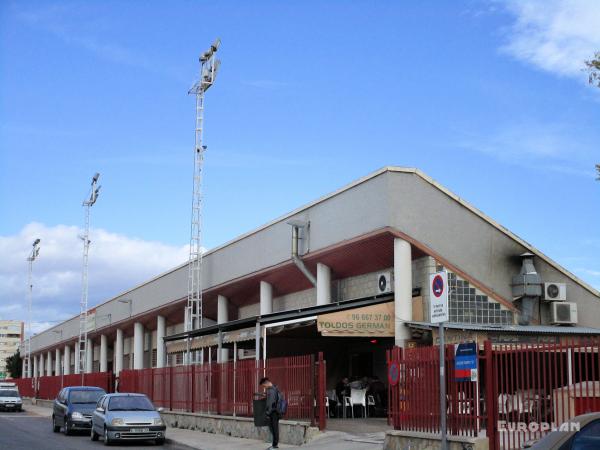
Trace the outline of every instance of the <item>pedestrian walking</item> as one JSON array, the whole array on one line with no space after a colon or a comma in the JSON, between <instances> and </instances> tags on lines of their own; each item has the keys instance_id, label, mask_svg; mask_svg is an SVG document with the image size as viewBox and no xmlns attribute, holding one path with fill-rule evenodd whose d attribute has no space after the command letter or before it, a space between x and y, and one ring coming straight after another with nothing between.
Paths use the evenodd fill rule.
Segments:
<instances>
[{"instance_id":1,"label":"pedestrian walking","mask_svg":"<svg viewBox=\"0 0 600 450\"><path fill-rule=\"evenodd\" d=\"M278 408L280 401L281 395L276 385L274 385L266 376L260 380L260 386L264 388L266 393L266 414L269 428L273 438L271 447L268 449L277 449L279 440L279 425L280 413Z\"/></svg>"}]
</instances>

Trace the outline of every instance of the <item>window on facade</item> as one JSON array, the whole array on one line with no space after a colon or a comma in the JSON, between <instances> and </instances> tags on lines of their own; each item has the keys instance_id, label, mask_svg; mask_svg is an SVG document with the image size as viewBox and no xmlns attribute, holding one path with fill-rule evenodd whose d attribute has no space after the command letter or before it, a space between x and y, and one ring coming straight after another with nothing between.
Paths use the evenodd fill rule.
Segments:
<instances>
[{"instance_id":1,"label":"window on facade","mask_svg":"<svg viewBox=\"0 0 600 450\"><path fill-rule=\"evenodd\" d=\"M460 278L454 273L448 272L449 296L449 313L451 322L479 324L513 324L513 312L508 310L499 303L490 299L483 293L474 287L467 281Z\"/></svg>"}]
</instances>

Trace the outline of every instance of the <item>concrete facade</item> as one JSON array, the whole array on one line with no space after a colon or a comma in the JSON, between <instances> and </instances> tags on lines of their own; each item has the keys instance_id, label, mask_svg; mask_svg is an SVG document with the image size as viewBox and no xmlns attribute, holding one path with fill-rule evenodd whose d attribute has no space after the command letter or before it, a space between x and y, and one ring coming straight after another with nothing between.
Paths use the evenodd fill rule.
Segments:
<instances>
[{"instance_id":1,"label":"concrete facade","mask_svg":"<svg viewBox=\"0 0 600 450\"><path fill-rule=\"evenodd\" d=\"M576 302L579 310L579 325L594 327L600 310L600 293L568 272L539 251L507 230L416 169L384 168L337 191L207 252L204 256L202 272L206 310L211 311L203 321L204 327L217 323L218 297L227 298L228 321L346 300L377 295L377 273L391 273L398 318L412 320L418 311L426 320L428 313L428 275L441 267L468 283L486 301L498 304L508 322L518 313L511 299L511 279L520 269L519 255L527 251L535 254L535 265L543 280L566 283L568 300ZM172 335L183 331L183 310L187 293L187 262L110 299L95 308L96 326L89 334L95 348L92 358L93 366L117 372L121 369L146 367L173 363L178 359L159 355L158 341L163 334ZM32 354L39 355L59 348L64 356L64 371L79 371L73 347L78 334L78 316L32 337ZM290 255L290 224L292 219L311 224L306 236L304 257L317 279L318 287L312 287L293 264ZM397 343L411 338L404 326L399 323ZM291 287L288 275L276 277L278 272L294 275L298 281ZM420 292L420 305L414 307L415 290ZM370 249L370 240L379 242Z\"/></svg>"}]
</instances>

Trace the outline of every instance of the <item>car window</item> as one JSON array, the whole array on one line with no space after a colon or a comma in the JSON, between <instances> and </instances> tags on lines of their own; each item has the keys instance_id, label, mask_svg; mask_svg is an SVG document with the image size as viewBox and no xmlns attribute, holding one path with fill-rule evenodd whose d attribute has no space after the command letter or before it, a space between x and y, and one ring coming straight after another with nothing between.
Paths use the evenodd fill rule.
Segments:
<instances>
[{"instance_id":1,"label":"car window","mask_svg":"<svg viewBox=\"0 0 600 450\"><path fill-rule=\"evenodd\" d=\"M581 430L577 432L572 441L571 450L595 450L600 448L600 420L595 420L587 425Z\"/></svg>"},{"instance_id":2,"label":"car window","mask_svg":"<svg viewBox=\"0 0 600 450\"><path fill-rule=\"evenodd\" d=\"M19 397L19 395L17 391L12 389L0 389L0 397Z\"/></svg>"},{"instance_id":3,"label":"car window","mask_svg":"<svg viewBox=\"0 0 600 450\"><path fill-rule=\"evenodd\" d=\"M75 404L84 404L95 403L106 393L102 390L72 390L69 395L69 399L70 403Z\"/></svg>"},{"instance_id":4,"label":"car window","mask_svg":"<svg viewBox=\"0 0 600 450\"><path fill-rule=\"evenodd\" d=\"M63 388L57 395L56 399L60 402L62 398L64 390Z\"/></svg>"},{"instance_id":5,"label":"car window","mask_svg":"<svg viewBox=\"0 0 600 450\"><path fill-rule=\"evenodd\" d=\"M156 409L154 407L147 397L143 396L118 396L110 399L109 406L109 411L117 411L121 410L126 411L152 411Z\"/></svg>"},{"instance_id":6,"label":"car window","mask_svg":"<svg viewBox=\"0 0 600 450\"><path fill-rule=\"evenodd\" d=\"M102 407L102 404L105 399L105 396L101 396L103 397L100 397L98 401L97 400L96 408L101 407Z\"/></svg>"},{"instance_id":7,"label":"car window","mask_svg":"<svg viewBox=\"0 0 600 450\"><path fill-rule=\"evenodd\" d=\"M106 409L108 404L109 398L108 396L105 396L102 403L102 407L105 411Z\"/></svg>"}]
</instances>

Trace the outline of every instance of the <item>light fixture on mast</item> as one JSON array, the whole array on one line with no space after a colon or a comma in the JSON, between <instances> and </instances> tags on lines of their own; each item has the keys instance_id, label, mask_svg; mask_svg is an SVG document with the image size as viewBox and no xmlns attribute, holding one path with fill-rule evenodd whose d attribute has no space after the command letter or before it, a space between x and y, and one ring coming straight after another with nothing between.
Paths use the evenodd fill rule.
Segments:
<instances>
[{"instance_id":1,"label":"light fixture on mast","mask_svg":"<svg viewBox=\"0 0 600 450\"><path fill-rule=\"evenodd\" d=\"M185 315L185 331L190 331L202 327L202 286L201 282L202 266L202 248L201 244L202 230L202 191L203 159L206 148L203 142L204 93L213 85L221 62L215 57L220 45L220 39L216 39L209 49L200 56L200 72L199 79L187 93L196 95L196 109L194 159L193 187L188 279L188 294ZM198 362L198 355L196 351L193 362L190 347L190 339L188 336L185 363Z\"/></svg>"},{"instance_id":2,"label":"light fixture on mast","mask_svg":"<svg viewBox=\"0 0 600 450\"><path fill-rule=\"evenodd\" d=\"M25 365L24 376L28 378L32 377L31 368L31 336L32 332L31 327L33 285L32 280L33 263L39 255L40 249L40 240L38 237L33 243L33 247L27 261L29 262L28 283L28 293L27 316L27 338L25 341Z\"/></svg>"},{"instance_id":3,"label":"light fixture on mast","mask_svg":"<svg viewBox=\"0 0 600 450\"><path fill-rule=\"evenodd\" d=\"M90 210L97 200L101 186L97 185L100 174L96 173L92 179L90 197L82 203L85 209L84 220L84 234L80 237L83 241L83 257L82 280L82 293L80 305L79 337L77 346L78 370L82 377L82 386L83 384L83 375L86 370L86 354L89 349L87 347L87 333L88 329L87 322L88 300L88 268L89 246L91 242L89 239L90 217Z\"/></svg>"}]
</instances>

